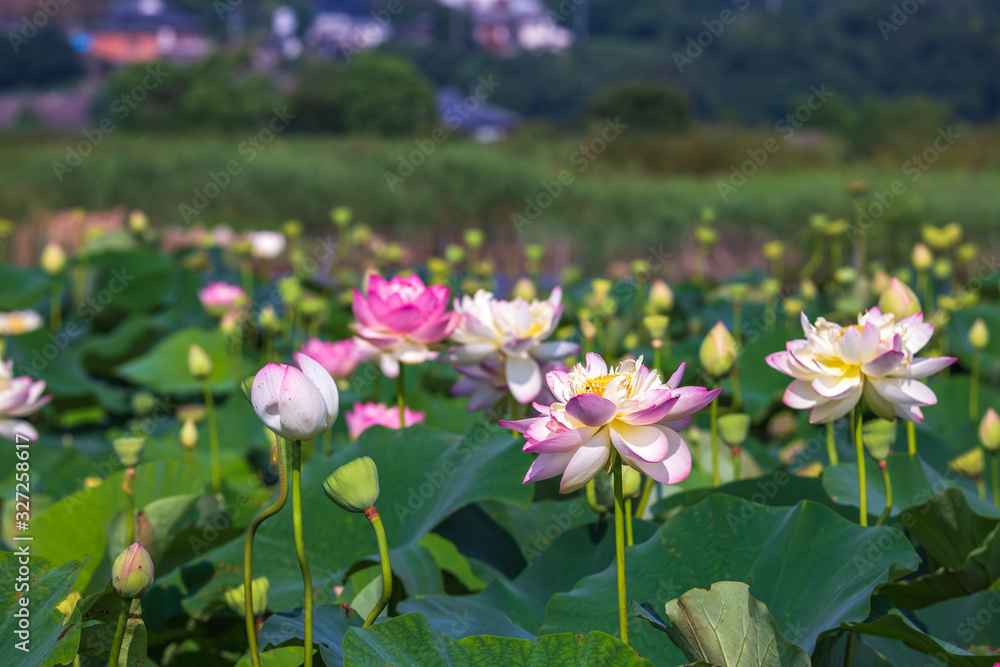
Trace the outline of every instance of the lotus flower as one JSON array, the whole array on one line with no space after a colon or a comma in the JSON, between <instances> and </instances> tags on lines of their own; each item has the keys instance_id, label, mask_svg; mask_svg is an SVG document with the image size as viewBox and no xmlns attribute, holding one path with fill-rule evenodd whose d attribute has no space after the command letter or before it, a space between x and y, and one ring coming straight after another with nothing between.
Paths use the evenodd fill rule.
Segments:
<instances>
[{"instance_id":1,"label":"lotus flower","mask_svg":"<svg viewBox=\"0 0 1000 667\"><path fill-rule=\"evenodd\" d=\"M844 328L819 317L813 326L803 312L801 319L806 338L790 341L785 351L769 355L766 360L771 367L794 378L784 395L784 403L792 408L809 410L811 423L824 423L846 415L864 397L869 406L881 418L891 420L897 417L920 423L924 420L920 407L935 404L936 396L930 388L918 381L954 363L956 359L951 357L918 358L914 355L927 344L934 331L933 325L923 322L922 313L916 313L897 322L892 314L882 312L876 307L859 316L857 325Z\"/></svg>"},{"instance_id":2,"label":"lotus flower","mask_svg":"<svg viewBox=\"0 0 1000 667\"><path fill-rule=\"evenodd\" d=\"M45 386L45 380L33 381L29 376L13 377L13 362L0 363L0 437L15 441L17 434L34 442L38 437L38 433L32 425L20 419L10 419L10 417L25 417L35 412L51 400L51 396L42 396Z\"/></svg>"},{"instance_id":3,"label":"lotus flower","mask_svg":"<svg viewBox=\"0 0 1000 667\"><path fill-rule=\"evenodd\" d=\"M722 390L708 390L702 387L677 387L685 369L683 363L664 385L657 372L642 366L642 358L622 361L617 368L609 369L602 356L589 352L585 364L579 363L570 372L551 371L545 377L557 401L549 406L534 405L544 416L517 421L501 421L500 425L522 432L528 441L523 450L539 454L523 479L526 483L562 475L560 493L568 493L583 487L602 470L611 467L614 454L620 455L624 463L663 483L677 483L686 478L691 470L691 456L686 444L677 431L687 427L693 414L708 405Z\"/></svg>"},{"instance_id":4,"label":"lotus flower","mask_svg":"<svg viewBox=\"0 0 1000 667\"><path fill-rule=\"evenodd\" d=\"M331 427L337 416L339 405L339 394L333 378L318 362L302 353L295 353L295 358L299 368L289 365L269 363L260 370L254 378L251 394L251 402L257 415L266 426L277 435L291 441L311 440Z\"/></svg>"},{"instance_id":5,"label":"lotus flower","mask_svg":"<svg viewBox=\"0 0 1000 667\"><path fill-rule=\"evenodd\" d=\"M400 422L398 405L390 407L379 403L370 402L368 403L356 403L350 412L345 413L345 418L351 438L356 439L363 432L373 426L379 425L398 430ZM406 427L423 422L425 415L424 411L415 412L404 406L404 422Z\"/></svg>"},{"instance_id":6,"label":"lotus flower","mask_svg":"<svg viewBox=\"0 0 1000 667\"><path fill-rule=\"evenodd\" d=\"M246 302L246 295L242 287L218 281L209 284L198 292L199 299L208 312L213 315L218 316L231 309L240 307Z\"/></svg>"},{"instance_id":7,"label":"lotus flower","mask_svg":"<svg viewBox=\"0 0 1000 667\"><path fill-rule=\"evenodd\" d=\"M459 370L469 376L469 367L484 363L488 359L495 359L503 364L503 375L506 386L517 401L523 404L535 401L543 387L543 363L562 360L579 352L578 345L566 341L543 342L558 325L562 309L561 303L562 289L556 286L548 300L528 302L520 298L510 301L497 300L491 293L479 289L473 297L466 296L455 302L455 311L462 314L461 322L452 334L452 339L462 344L447 351L447 360L466 370Z\"/></svg>"},{"instance_id":8,"label":"lotus flower","mask_svg":"<svg viewBox=\"0 0 1000 667\"><path fill-rule=\"evenodd\" d=\"M31 332L41 327L43 322L41 317L37 312L30 310L23 310L4 313L0 313L0 336L19 335Z\"/></svg>"},{"instance_id":9,"label":"lotus flower","mask_svg":"<svg viewBox=\"0 0 1000 667\"><path fill-rule=\"evenodd\" d=\"M379 360L383 373L389 377L396 377L399 373L399 363L418 364L436 356L427 346L447 338L459 323L461 314L447 311L449 288L442 285L426 286L418 276L412 275L405 278L397 276L388 281L374 273L369 279L366 295L354 289L352 309L358 321L352 325L359 337L380 350Z\"/></svg>"},{"instance_id":10,"label":"lotus flower","mask_svg":"<svg viewBox=\"0 0 1000 667\"><path fill-rule=\"evenodd\" d=\"M273 231L258 231L250 234L249 239L251 246L251 252L254 257L267 260L273 259L279 256L284 250L286 246L286 241L285 237L281 232Z\"/></svg>"},{"instance_id":11,"label":"lotus flower","mask_svg":"<svg viewBox=\"0 0 1000 667\"><path fill-rule=\"evenodd\" d=\"M508 395L508 385L505 369L505 364L499 354L493 354L474 366L455 366L454 370L464 376L451 389L451 395L471 397L466 407L469 412L474 412L495 404ZM550 404L556 400L547 387L543 386L541 390L535 398L536 401L545 405ZM555 370L569 370L560 362L541 362L541 373L545 373Z\"/></svg>"},{"instance_id":12,"label":"lotus flower","mask_svg":"<svg viewBox=\"0 0 1000 667\"><path fill-rule=\"evenodd\" d=\"M352 338L336 342L327 342L313 337L307 341L300 352L320 363L333 378L340 380L349 378L359 364L363 361L371 357L375 350L364 341Z\"/></svg>"}]
</instances>

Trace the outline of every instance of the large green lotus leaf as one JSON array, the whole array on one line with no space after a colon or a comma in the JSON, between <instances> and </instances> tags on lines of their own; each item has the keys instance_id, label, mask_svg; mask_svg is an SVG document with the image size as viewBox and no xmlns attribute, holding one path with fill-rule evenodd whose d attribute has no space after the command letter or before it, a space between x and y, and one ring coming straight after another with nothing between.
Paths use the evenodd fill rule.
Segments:
<instances>
[{"instance_id":1,"label":"large green lotus leaf","mask_svg":"<svg viewBox=\"0 0 1000 667\"><path fill-rule=\"evenodd\" d=\"M450 573L467 589L471 592L482 590L486 585L473 571L468 559L460 553L454 543L435 533L428 533L419 540L418 546L427 549L431 554L438 567L442 571Z\"/></svg>"},{"instance_id":2,"label":"large green lotus leaf","mask_svg":"<svg viewBox=\"0 0 1000 667\"><path fill-rule=\"evenodd\" d=\"M107 476L101 484L93 488L83 489L57 502L31 521L31 532L34 537L33 553L60 562L84 556L88 559L81 569L76 584L78 590L90 592L102 589L110 577L112 560L108 555L106 528L109 521L127 507L122 485L125 471L119 471ZM155 500L171 496L201 493L202 482L195 474L173 461L160 461L136 466L135 487L136 510L140 511ZM101 472L112 470L111 464L106 461Z\"/></svg>"},{"instance_id":3,"label":"large green lotus leaf","mask_svg":"<svg viewBox=\"0 0 1000 667\"><path fill-rule=\"evenodd\" d=\"M978 424L969 420L969 375L953 372L946 376L939 375L928 379L928 385L935 393L938 403L923 409L925 420L923 425L917 427L917 443L919 454L938 470L947 470L947 461L979 443L976 432ZM1000 406L1000 390L982 383L979 389L979 413L983 414L988 406ZM926 438L924 433L933 433L934 439ZM904 441L905 437L902 441L897 438L897 447ZM1000 330L994 335L1000 338Z\"/></svg>"},{"instance_id":4,"label":"large green lotus leaf","mask_svg":"<svg viewBox=\"0 0 1000 667\"><path fill-rule=\"evenodd\" d=\"M189 374L187 362L189 349L192 344L197 344L205 350L213 362L213 371L208 380L213 391L217 393L232 392L235 387L232 357L228 349L225 336L219 329L209 330L190 327L175 332L159 342L148 354L118 367L117 375L137 385L151 389L159 393L174 395L201 395L202 385ZM244 367L240 372L240 377L246 377L256 370L245 360L240 360Z\"/></svg>"},{"instance_id":5,"label":"large green lotus leaf","mask_svg":"<svg viewBox=\"0 0 1000 667\"><path fill-rule=\"evenodd\" d=\"M433 629L453 639L457 639L477 635L488 635L534 640L536 635L517 625L501 611L490 606L481 598L466 595L460 596L436 595L424 596L418 595L402 601L398 606L397 610L399 614L418 612L424 615Z\"/></svg>"},{"instance_id":6,"label":"large green lotus leaf","mask_svg":"<svg viewBox=\"0 0 1000 667\"><path fill-rule=\"evenodd\" d=\"M7 339L7 359L14 360L14 375L30 375L33 379L46 381L46 394L52 394L57 400L68 399L81 399L93 396L95 390L92 380L83 368L80 359L80 346L75 343L85 329L71 322L63 330L54 333L45 328Z\"/></svg>"},{"instance_id":7,"label":"large green lotus leaf","mask_svg":"<svg viewBox=\"0 0 1000 667\"><path fill-rule=\"evenodd\" d=\"M955 484L953 476L946 478L941 475L919 455L915 458L907 453L890 454L887 460L888 470L892 487L893 501L892 516L897 516L905 510L920 505L936 494L950 487L962 490L971 505L986 512L990 511L989 506L972 492ZM858 471L856 463L850 462L824 469L822 480L823 487L831 499L840 506L859 508ZM886 491L883 477L874 460L866 457L866 469L867 508L870 516L879 517L884 510L886 502ZM852 517L857 520L857 510Z\"/></svg>"},{"instance_id":8,"label":"large green lotus leaf","mask_svg":"<svg viewBox=\"0 0 1000 667\"><path fill-rule=\"evenodd\" d=\"M299 647L285 647L273 649L265 652L261 654L261 667L299 667L304 663L303 650L300 645ZM251 667L252 663L249 653L242 657L236 664L236 667Z\"/></svg>"},{"instance_id":9,"label":"large green lotus leaf","mask_svg":"<svg viewBox=\"0 0 1000 667\"><path fill-rule=\"evenodd\" d=\"M691 662L698 661L723 667L810 667L809 654L782 637L773 618L765 605L751 596L747 585L741 582L716 582L709 590L694 589L667 603L664 610L669 624L661 628Z\"/></svg>"},{"instance_id":10,"label":"large green lotus leaf","mask_svg":"<svg viewBox=\"0 0 1000 667\"><path fill-rule=\"evenodd\" d=\"M908 647L923 654L942 660L950 667L995 667L996 657L976 656L943 640L931 636L923 632L898 612L894 611L875 620L858 623L843 623L841 629L854 631L858 633L900 641Z\"/></svg>"},{"instance_id":11,"label":"large green lotus leaf","mask_svg":"<svg viewBox=\"0 0 1000 667\"><path fill-rule=\"evenodd\" d=\"M351 566L360 559L377 560L374 533L363 515L344 512L327 499L321 484L338 466L360 456L372 457L379 469L381 495L377 504L387 535L394 567L410 595L422 592L418 581L406 581L404 568L397 568L396 555L413 546L447 516L464 505L489 498L525 505L531 500L532 488L521 484L529 460L507 430L482 423L463 437L420 424L403 430L373 429L365 432L354 444L328 458L317 455L306 461L302 475L305 543L315 589L327 592L340 582ZM292 545L291 501L280 513L263 524L257 534L254 549L254 572L266 572L271 583L270 596L272 608L285 609L302 605L301 577ZM243 540L237 540L206 555L216 570L212 579L185 602L186 609L198 615L220 600L225 590L242 582Z\"/></svg>"},{"instance_id":12,"label":"large green lotus leaf","mask_svg":"<svg viewBox=\"0 0 1000 667\"><path fill-rule=\"evenodd\" d=\"M89 307L96 311L100 308L113 308L118 310L148 312L158 307L163 301L171 285L173 274L182 271L170 256L155 249L144 248L120 252L93 253L87 260L89 270L95 274L91 279L90 293L82 308Z\"/></svg>"},{"instance_id":13,"label":"large green lotus leaf","mask_svg":"<svg viewBox=\"0 0 1000 667\"><path fill-rule=\"evenodd\" d=\"M849 638L854 638L852 667L900 667L904 666L923 667L938 667L946 664L937 660L930 659L925 655L908 647L900 641L867 634L838 631L820 638L811 658L813 667L843 667L847 662L846 656Z\"/></svg>"},{"instance_id":14,"label":"large green lotus leaf","mask_svg":"<svg viewBox=\"0 0 1000 667\"><path fill-rule=\"evenodd\" d=\"M705 588L718 581L741 581L747 583L753 596L768 606L783 637L811 652L819 633L844 621L861 621L868 615L870 596L876 587L918 567L918 557L903 534L894 528L876 527L864 528L845 520L826 507L807 501L790 508L773 508L718 494L675 515L650 539L626 551L629 598L650 603L656 608L691 588ZM617 626L615 567L584 579L569 593L555 595L548 605L542 632L570 632L591 629L613 632ZM639 652L660 664L679 664L684 656L643 622L634 618L630 624L631 643Z\"/></svg>"},{"instance_id":15,"label":"large green lotus leaf","mask_svg":"<svg viewBox=\"0 0 1000 667\"><path fill-rule=\"evenodd\" d=\"M71 663L78 650L81 630L81 613L74 607L68 617L56 608L71 593L81 565L77 560L57 566L51 560L29 556L24 563L20 554L0 551L0 606L4 611L0 623L0 661L25 667L45 667ZM19 636L16 631L23 630L16 612L26 608L28 612L27 636ZM24 541L16 544L34 551L31 541ZM30 601L27 607L21 605L20 600L25 598ZM27 571L27 576L22 575L21 566ZM18 644L31 650L25 651Z\"/></svg>"},{"instance_id":16,"label":"large green lotus leaf","mask_svg":"<svg viewBox=\"0 0 1000 667\"><path fill-rule=\"evenodd\" d=\"M899 521L940 566L934 572L916 579L886 586L883 591L898 605L905 608L917 609L945 600L985 590L1000 577L1000 517L1000 510L990 507L985 511L971 508L964 493L955 488L950 488L899 516Z\"/></svg>"},{"instance_id":17,"label":"large green lotus leaf","mask_svg":"<svg viewBox=\"0 0 1000 667\"><path fill-rule=\"evenodd\" d=\"M382 667L388 664L398 667L423 667L427 665L446 667L469 667L483 665L494 667L521 667L604 666L627 667L653 664L637 655L629 646L604 633L592 632L582 638L568 633L541 637L534 643L528 640L490 636L475 636L454 640L433 630L425 617L420 614L410 613L376 624L368 629L354 628L348 630L343 643L344 667Z\"/></svg>"},{"instance_id":18,"label":"large green lotus leaf","mask_svg":"<svg viewBox=\"0 0 1000 667\"><path fill-rule=\"evenodd\" d=\"M17 286L17 289L6 289L0 290L0 311L8 311L33 308L37 308L39 301L51 292L51 279L45 272L38 268L20 267L5 263L0 263L0 285L9 286Z\"/></svg>"},{"instance_id":19,"label":"large green lotus leaf","mask_svg":"<svg viewBox=\"0 0 1000 667\"><path fill-rule=\"evenodd\" d=\"M996 623L1000 613L1000 584L994 584L994 589L962 597L949 600L929 606L915 612L916 619L925 627L929 633L943 640L968 649L975 646L997 645L1000 641Z\"/></svg>"},{"instance_id":20,"label":"large green lotus leaf","mask_svg":"<svg viewBox=\"0 0 1000 667\"><path fill-rule=\"evenodd\" d=\"M313 643L318 645L324 661L328 665L338 665L343 663L343 654L341 646L346 632L351 627L361 627L365 620L352 609L345 609L338 605L319 605L313 608ZM304 613L302 607L285 612L279 612L268 617L260 629L258 639L261 650L297 646L301 660L304 637ZM296 667L301 663L295 663Z\"/></svg>"},{"instance_id":21,"label":"large green lotus leaf","mask_svg":"<svg viewBox=\"0 0 1000 667\"><path fill-rule=\"evenodd\" d=\"M94 375L109 376L113 374L118 365L147 352L151 346L164 332L165 326L161 318L154 318L143 315L135 315L119 323L112 331L102 335L92 335L86 339L81 348L81 356L84 366Z\"/></svg>"},{"instance_id":22,"label":"large green lotus leaf","mask_svg":"<svg viewBox=\"0 0 1000 667\"><path fill-rule=\"evenodd\" d=\"M35 515L39 514L34 501L43 493L57 500L78 489L87 475L96 473L92 469L94 458L107 448L107 444L86 437L74 438L70 446L65 446L61 438L55 435L42 432L39 439L30 445L30 460L32 508ZM0 488L9 489L8 499L13 499L18 449L12 446L2 446L0 450L0 469L4 477L0 480Z\"/></svg>"}]
</instances>

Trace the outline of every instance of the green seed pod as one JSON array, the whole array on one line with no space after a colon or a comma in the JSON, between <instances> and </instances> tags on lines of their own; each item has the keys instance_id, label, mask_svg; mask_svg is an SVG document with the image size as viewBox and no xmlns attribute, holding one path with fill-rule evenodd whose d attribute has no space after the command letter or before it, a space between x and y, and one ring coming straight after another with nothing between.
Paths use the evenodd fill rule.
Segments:
<instances>
[{"instance_id":1,"label":"green seed pod","mask_svg":"<svg viewBox=\"0 0 1000 667\"><path fill-rule=\"evenodd\" d=\"M873 419L863 424L862 431L863 444L871 456L877 461L883 462L891 452L892 445L896 438L896 422L882 419Z\"/></svg>"},{"instance_id":2,"label":"green seed pod","mask_svg":"<svg viewBox=\"0 0 1000 667\"><path fill-rule=\"evenodd\" d=\"M464 241L467 246L471 248L478 248L482 246L485 239L485 235L481 229L472 228L464 231Z\"/></svg>"},{"instance_id":3,"label":"green seed pod","mask_svg":"<svg viewBox=\"0 0 1000 667\"><path fill-rule=\"evenodd\" d=\"M328 498L347 511L358 513L362 513L375 506L379 495L379 483L377 467L373 460L368 457L361 457L342 466L328 476L323 485Z\"/></svg>"},{"instance_id":4,"label":"green seed pod","mask_svg":"<svg viewBox=\"0 0 1000 667\"><path fill-rule=\"evenodd\" d=\"M731 447L741 446L745 441L747 437L751 421L749 415L741 413L734 413L722 416L718 418L717 422L719 430L719 434L724 442Z\"/></svg>"},{"instance_id":5,"label":"green seed pod","mask_svg":"<svg viewBox=\"0 0 1000 667\"><path fill-rule=\"evenodd\" d=\"M252 580L251 585L252 615L256 617L264 614L267 610L270 583L267 577L260 577ZM241 583L239 587L228 589L224 595L227 604L238 616L245 617L245 585Z\"/></svg>"},{"instance_id":6,"label":"green seed pod","mask_svg":"<svg viewBox=\"0 0 1000 667\"><path fill-rule=\"evenodd\" d=\"M113 442L113 447L123 466L127 467L133 467L138 464L145 442L143 438L135 437L116 438Z\"/></svg>"}]
</instances>

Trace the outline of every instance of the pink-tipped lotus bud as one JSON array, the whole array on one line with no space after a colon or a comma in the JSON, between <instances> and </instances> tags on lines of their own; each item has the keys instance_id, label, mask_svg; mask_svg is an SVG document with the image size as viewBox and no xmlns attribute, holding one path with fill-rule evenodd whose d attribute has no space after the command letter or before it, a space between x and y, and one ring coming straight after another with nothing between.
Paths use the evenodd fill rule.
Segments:
<instances>
[{"instance_id":1,"label":"pink-tipped lotus bud","mask_svg":"<svg viewBox=\"0 0 1000 667\"><path fill-rule=\"evenodd\" d=\"M135 542L119 554L114 562L112 570L112 584L117 595L122 598L133 599L142 597L151 586L154 580L154 571L151 559L147 551L139 542Z\"/></svg>"}]
</instances>

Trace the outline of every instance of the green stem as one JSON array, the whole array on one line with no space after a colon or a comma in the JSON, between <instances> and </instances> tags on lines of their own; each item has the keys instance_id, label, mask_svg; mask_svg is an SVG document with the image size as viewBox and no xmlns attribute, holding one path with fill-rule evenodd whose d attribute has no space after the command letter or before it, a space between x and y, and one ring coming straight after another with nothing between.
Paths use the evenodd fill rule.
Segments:
<instances>
[{"instance_id":1,"label":"green stem","mask_svg":"<svg viewBox=\"0 0 1000 667\"><path fill-rule=\"evenodd\" d=\"M985 482L982 476L978 476L975 480L977 488L978 497L985 500L986 496L986 491Z\"/></svg>"},{"instance_id":2,"label":"green stem","mask_svg":"<svg viewBox=\"0 0 1000 667\"><path fill-rule=\"evenodd\" d=\"M733 478L735 482L741 479L741 447L737 446L732 448L732 452Z\"/></svg>"},{"instance_id":3,"label":"green stem","mask_svg":"<svg viewBox=\"0 0 1000 667\"><path fill-rule=\"evenodd\" d=\"M731 386L733 396L732 411L739 411L742 406L742 396L738 357L734 361L733 367L730 374Z\"/></svg>"},{"instance_id":4,"label":"green stem","mask_svg":"<svg viewBox=\"0 0 1000 667\"><path fill-rule=\"evenodd\" d=\"M891 513L893 500L892 499L892 490L891 481L886 463L883 461L878 464L881 470L886 491L886 505L884 510L874 525L878 526L883 525L888 519Z\"/></svg>"},{"instance_id":5,"label":"green stem","mask_svg":"<svg viewBox=\"0 0 1000 667\"><path fill-rule=\"evenodd\" d=\"M915 424L911 421L906 421L907 427L908 449L910 455L914 457L917 453L915 433Z\"/></svg>"},{"instance_id":6,"label":"green stem","mask_svg":"<svg viewBox=\"0 0 1000 667\"><path fill-rule=\"evenodd\" d=\"M932 311L934 307L934 303L933 286L926 270L920 270L918 273L918 285L922 287L921 291L923 292L924 302L923 302L925 311L928 312Z\"/></svg>"},{"instance_id":7,"label":"green stem","mask_svg":"<svg viewBox=\"0 0 1000 667\"><path fill-rule=\"evenodd\" d=\"M253 280L252 261L247 257L241 258L241 272L244 292L246 293L246 297L251 300L253 299Z\"/></svg>"},{"instance_id":8,"label":"green stem","mask_svg":"<svg viewBox=\"0 0 1000 667\"><path fill-rule=\"evenodd\" d=\"M658 340L653 343L654 354L653 352L653 369L659 372L661 368L661 352L662 342Z\"/></svg>"},{"instance_id":9,"label":"green stem","mask_svg":"<svg viewBox=\"0 0 1000 667\"><path fill-rule=\"evenodd\" d=\"M397 399L399 415L399 428L401 429L405 428L405 418L404 414L405 406L405 367L401 362L399 365L399 372L396 379L397 389Z\"/></svg>"},{"instance_id":10,"label":"green stem","mask_svg":"<svg viewBox=\"0 0 1000 667\"><path fill-rule=\"evenodd\" d=\"M828 458L831 466L835 466L839 464L839 458L836 447L834 420L826 422Z\"/></svg>"},{"instance_id":11,"label":"green stem","mask_svg":"<svg viewBox=\"0 0 1000 667\"><path fill-rule=\"evenodd\" d=\"M994 506L1000 507L1000 458L997 451L992 451L990 454L991 458L992 476L992 486L993 502Z\"/></svg>"},{"instance_id":12,"label":"green stem","mask_svg":"<svg viewBox=\"0 0 1000 667\"><path fill-rule=\"evenodd\" d=\"M203 387L204 397L209 425L211 464L212 486L214 491L221 490L222 483L221 468L219 456L219 440L217 419L214 402L214 397L207 379L203 381Z\"/></svg>"},{"instance_id":13,"label":"green stem","mask_svg":"<svg viewBox=\"0 0 1000 667\"><path fill-rule=\"evenodd\" d=\"M382 588L380 597L364 623L363 628L371 627L389 602L392 589L392 575L389 554L389 548L381 518L376 509L373 507L366 510L365 515L369 520L375 531L377 540L381 566Z\"/></svg>"},{"instance_id":14,"label":"green stem","mask_svg":"<svg viewBox=\"0 0 1000 667\"><path fill-rule=\"evenodd\" d=\"M867 516L866 472L865 457L862 430L862 409L860 401L855 409L855 416L854 420L855 432L855 440L857 455L858 479L859 483L860 523L861 526L867 526L868 514Z\"/></svg>"},{"instance_id":15,"label":"green stem","mask_svg":"<svg viewBox=\"0 0 1000 667\"><path fill-rule=\"evenodd\" d=\"M134 489L130 487L126 489L127 504L126 525L126 539L125 543L126 547L131 546L135 540L135 506Z\"/></svg>"},{"instance_id":16,"label":"green stem","mask_svg":"<svg viewBox=\"0 0 1000 667\"><path fill-rule=\"evenodd\" d=\"M632 510L632 502L630 498L624 500L624 511L626 540L626 546L633 546Z\"/></svg>"},{"instance_id":17,"label":"green stem","mask_svg":"<svg viewBox=\"0 0 1000 667\"><path fill-rule=\"evenodd\" d=\"M239 331L232 335L232 361L234 378L237 389L239 388L244 378L242 376L242 338ZM238 326L242 328L242 321Z\"/></svg>"},{"instance_id":18,"label":"green stem","mask_svg":"<svg viewBox=\"0 0 1000 667\"><path fill-rule=\"evenodd\" d=\"M970 420L975 424L979 420L978 399L978 391L981 351L974 351L971 367L969 397Z\"/></svg>"},{"instance_id":19,"label":"green stem","mask_svg":"<svg viewBox=\"0 0 1000 667\"><path fill-rule=\"evenodd\" d=\"M186 467L190 470L195 471L196 468L193 449L185 449L185 461Z\"/></svg>"},{"instance_id":20,"label":"green stem","mask_svg":"<svg viewBox=\"0 0 1000 667\"><path fill-rule=\"evenodd\" d=\"M253 541L256 531L264 521L278 513L285 505L288 493L288 483L286 465L286 447L283 439L279 437L277 441L277 457L279 480L279 491L278 496L274 503L264 509L252 519L247 531L244 553L244 583L245 589L244 602L246 613L246 626L251 658L253 667L260 667L261 663L258 651L257 630L253 615L252 586L252 559Z\"/></svg>"},{"instance_id":21,"label":"green stem","mask_svg":"<svg viewBox=\"0 0 1000 667\"><path fill-rule=\"evenodd\" d=\"M645 485L636 508L635 516L638 518L642 518L645 512L645 510L653 488L655 484L655 480L648 476L646 479Z\"/></svg>"},{"instance_id":22,"label":"green stem","mask_svg":"<svg viewBox=\"0 0 1000 667\"><path fill-rule=\"evenodd\" d=\"M629 644L628 631L628 617L626 587L625 554L625 538L622 466L621 458L616 453L613 467L615 502L615 532L617 583L618 611L620 635L620 640L627 645Z\"/></svg>"},{"instance_id":23,"label":"green stem","mask_svg":"<svg viewBox=\"0 0 1000 667\"><path fill-rule=\"evenodd\" d=\"M120 663L120 658L121 650L132 603L132 599L120 599L121 605L108 663L109 667L117 667Z\"/></svg>"},{"instance_id":24,"label":"green stem","mask_svg":"<svg viewBox=\"0 0 1000 667\"><path fill-rule=\"evenodd\" d=\"M321 439L323 455L328 458L331 454L332 446L331 430L327 429L321 436Z\"/></svg>"},{"instance_id":25,"label":"green stem","mask_svg":"<svg viewBox=\"0 0 1000 667\"><path fill-rule=\"evenodd\" d=\"M58 281L54 281L52 287L52 292L50 306L50 327L52 331L58 331L61 327L61 289Z\"/></svg>"},{"instance_id":26,"label":"green stem","mask_svg":"<svg viewBox=\"0 0 1000 667\"><path fill-rule=\"evenodd\" d=\"M848 637L844 663L845 667L852 667L854 660L856 637L856 633L850 632Z\"/></svg>"},{"instance_id":27,"label":"green stem","mask_svg":"<svg viewBox=\"0 0 1000 667\"><path fill-rule=\"evenodd\" d=\"M302 575L304 590L304 646L305 652L304 667L312 667L312 595L311 576L305 552L302 525L301 490L301 441L296 441L291 442L291 451L292 473L291 490L293 509L293 533L296 553Z\"/></svg>"},{"instance_id":28,"label":"green stem","mask_svg":"<svg viewBox=\"0 0 1000 667\"><path fill-rule=\"evenodd\" d=\"M710 411L711 429L712 465L713 486L717 487L720 486L719 461L718 450L717 416L718 408L718 401L712 401ZM717 388L717 383L714 383L713 389Z\"/></svg>"}]
</instances>

